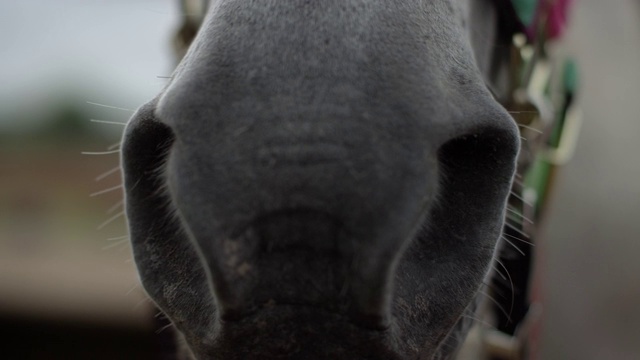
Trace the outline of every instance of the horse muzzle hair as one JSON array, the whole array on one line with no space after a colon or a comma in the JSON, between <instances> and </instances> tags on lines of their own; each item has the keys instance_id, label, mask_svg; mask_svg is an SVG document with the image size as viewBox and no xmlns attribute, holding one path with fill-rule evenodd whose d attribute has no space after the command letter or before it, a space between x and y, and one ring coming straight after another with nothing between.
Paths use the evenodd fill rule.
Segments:
<instances>
[{"instance_id":1,"label":"horse muzzle hair","mask_svg":"<svg viewBox=\"0 0 640 360\"><path fill-rule=\"evenodd\" d=\"M165 89L133 116L124 134L122 159L125 181L127 214L136 262L144 288L180 332L193 359L426 359L450 357L467 330L468 321L496 253L519 148L518 128L508 113L495 101L484 82L484 43L472 44L470 25L479 10L491 12L487 0L472 6L461 0L349 1L263 1L213 0L201 30Z\"/></svg>"}]
</instances>

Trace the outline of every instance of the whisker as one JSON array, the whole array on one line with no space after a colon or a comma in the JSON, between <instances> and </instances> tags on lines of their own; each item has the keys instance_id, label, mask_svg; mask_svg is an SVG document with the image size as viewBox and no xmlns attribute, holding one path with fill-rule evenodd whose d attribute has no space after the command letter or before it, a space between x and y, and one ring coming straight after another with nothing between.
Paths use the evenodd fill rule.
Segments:
<instances>
[{"instance_id":1,"label":"whisker","mask_svg":"<svg viewBox=\"0 0 640 360\"><path fill-rule=\"evenodd\" d=\"M135 112L135 110L124 108L113 106L107 105L89 101L85 102L88 104L97 106L107 108L125 111L130 112Z\"/></svg>"},{"instance_id":2,"label":"whisker","mask_svg":"<svg viewBox=\"0 0 640 360\"><path fill-rule=\"evenodd\" d=\"M481 290L479 290L479 292L494 303L503 313L507 318L508 322L510 323L512 322L511 315L510 313L507 313L503 306L493 297L489 294Z\"/></svg>"},{"instance_id":3,"label":"whisker","mask_svg":"<svg viewBox=\"0 0 640 360\"><path fill-rule=\"evenodd\" d=\"M121 200L119 201L106 211L106 214L110 214L121 208L124 204L124 202L125 201Z\"/></svg>"},{"instance_id":4,"label":"whisker","mask_svg":"<svg viewBox=\"0 0 640 360\"><path fill-rule=\"evenodd\" d=\"M116 237L108 238L107 241L114 241L124 239L128 239L131 237L128 235L125 235Z\"/></svg>"},{"instance_id":5,"label":"whisker","mask_svg":"<svg viewBox=\"0 0 640 360\"><path fill-rule=\"evenodd\" d=\"M507 281L507 277L494 265L493 264L493 269L503 280Z\"/></svg>"},{"instance_id":6,"label":"whisker","mask_svg":"<svg viewBox=\"0 0 640 360\"><path fill-rule=\"evenodd\" d=\"M533 247L536 245L532 242L530 242L512 235L507 234L503 233L502 235L521 242L531 246Z\"/></svg>"},{"instance_id":7,"label":"whisker","mask_svg":"<svg viewBox=\"0 0 640 360\"><path fill-rule=\"evenodd\" d=\"M491 291L491 293L496 295L502 298L506 298L506 297L501 289L497 288L492 284L488 284L484 282L482 284ZM506 278L502 279L506 282L507 281ZM496 270L495 267L492 269Z\"/></svg>"},{"instance_id":8,"label":"whisker","mask_svg":"<svg viewBox=\"0 0 640 360\"><path fill-rule=\"evenodd\" d=\"M120 152L119 148L118 150L114 150L98 152L81 152L82 155L102 155L119 154Z\"/></svg>"},{"instance_id":9,"label":"whisker","mask_svg":"<svg viewBox=\"0 0 640 360\"><path fill-rule=\"evenodd\" d=\"M511 191L511 196L512 196L519 200L524 204L530 207L533 207L533 205L525 200L524 197L521 196L516 193L517 192Z\"/></svg>"},{"instance_id":10,"label":"whisker","mask_svg":"<svg viewBox=\"0 0 640 360\"><path fill-rule=\"evenodd\" d=\"M157 311L155 315L154 314L154 318L159 319L168 319L165 314L161 311Z\"/></svg>"},{"instance_id":11,"label":"whisker","mask_svg":"<svg viewBox=\"0 0 640 360\"><path fill-rule=\"evenodd\" d=\"M517 177L521 177L520 174L516 174L516 176L513 180L513 183L520 187L524 187L524 181Z\"/></svg>"},{"instance_id":12,"label":"whisker","mask_svg":"<svg viewBox=\"0 0 640 360\"><path fill-rule=\"evenodd\" d=\"M431 360L442 360L447 359L440 353L441 349L446 349L450 351L454 351L457 350L457 346L452 344L449 344L448 339L449 339L456 335L452 333L449 333L446 338L443 339L438 346L438 350L437 348L438 353L434 354L430 359Z\"/></svg>"},{"instance_id":13,"label":"whisker","mask_svg":"<svg viewBox=\"0 0 640 360\"><path fill-rule=\"evenodd\" d=\"M121 245L124 243L126 244L128 241L128 239L122 239L117 241L116 241L111 244L108 245L103 247L102 249L103 251L111 249Z\"/></svg>"},{"instance_id":14,"label":"whisker","mask_svg":"<svg viewBox=\"0 0 640 360\"><path fill-rule=\"evenodd\" d=\"M526 217L522 214L509 207L507 207L507 211L511 213L520 217L520 218L528 223L533 225L534 223L534 222Z\"/></svg>"},{"instance_id":15,"label":"whisker","mask_svg":"<svg viewBox=\"0 0 640 360\"><path fill-rule=\"evenodd\" d=\"M469 319L474 321L475 322L482 324L491 328L495 328L495 326L487 322L476 317L465 314L462 314L461 317Z\"/></svg>"},{"instance_id":16,"label":"whisker","mask_svg":"<svg viewBox=\"0 0 640 360\"><path fill-rule=\"evenodd\" d=\"M496 263L497 263L504 269L507 276L508 277L511 289L511 302L509 314L510 313L514 312L513 311L515 299L515 290L514 288L512 279L510 275L506 266L497 258L495 258Z\"/></svg>"},{"instance_id":17,"label":"whisker","mask_svg":"<svg viewBox=\"0 0 640 360\"><path fill-rule=\"evenodd\" d=\"M125 126L128 124L124 122L111 121L94 119L90 119L91 122L105 124L114 125L118 125Z\"/></svg>"},{"instance_id":18,"label":"whisker","mask_svg":"<svg viewBox=\"0 0 640 360\"><path fill-rule=\"evenodd\" d=\"M524 252L517 246L512 242L506 238L504 237L501 238L510 245L517 251L521 254L521 255L526 256Z\"/></svg>"},{"instance_id":19,"label":"whisker","mask_svg":"<svg viewBox=\"0 0 640 360\"><path fill-rule=\"evenodd\" d=\"M170 323L162 327L155 331L157 332L154 333L159 334L168 329L172 327L173 327L173 323Z\"/></svg>"},{"instance_id":20,"label":"whisker","mask_svg":"<svg viewBox=\"0 0 640 360\"><path fill-rule=\"evenodd\" d=\"M135 285L129 290L125 293L126 296L130 295L132 293L136 290L139 289L139 285L137 284Z\"/></svg>"},{"instance_id":21,"label":"whisker","mask_svg":"<svg viewBox=\"0 0 640 360\"><path fill-rule=\"evenodd\" d=\"M97 230L101 230L108 225L119 218L120 217L124 216L124 211L121 211L110 218L98 226Z\"/></svg>"},{"instance_id":22,"label":"whisker","mask_svg":"<svg viewBox=\"0 0 640 360\"><path fill-rule=\"evenodd\" d=\"M526 239L530 239L530 236L521 230L520 230L511 224L510 224L507 222L505 222L505 226L514 231L525 237Z\"/></svg>"},{"instance_id":23,"label":"whisker","mask_svg":"<svg viewBox=\"0 0 640 360\"><path fill-rule=\"evenodd\" d=\"M522 221L509 213L510 214L505 214L505 223L508 223L518 226L522 225Z\"/></svg>"},{"instance_id":24,"label":"whisker","mask_svg":"<svg viewBox=\"0 0 640 360\"><path fill-rule=\"evenodd\" d=\"M108 177L113 174L117 173L120 169L120 166L118 166L102 174L95 178L95 181L98 182Z\"/></svg>"},{"instance_id":25,"label":"whisker","mask_svg":"<svg viewBox=\"0 0 640 360\"><path fill-rule=\"evenodd\" d=\"M151 299L147 297L146 297L142 299L133 307L133 310L135 310L139 308L145 304L146 303L150 303L151 301Z\"/></svg>"},{"instance_id":26,"label":"whisker","mask_svg":"<svg viewBox=\"0 0 640 360\"><path fill-rule=\"evenodd\" d=\"M124 186L121 184L110 188L109 188L90 194L90 197L94 197L107 193L117 190L122 188Z\"/></svg>"},{"instance_id":27,"label":"whisker","mask_svg":"<svg viewBox=\"0 0 640 360\"><path fill-rule=\"evenodd\" d=\"M518 126L535 132L539 134L543 134L544 133L540 130L526 125L520 124L518 124Z\"/></svg>"},{"instance_id":28,"label":"whisker","mask_svg":"<svg viewBox=\"0 0 640 360\"><path fill-rule=\"evenodd\" d=\"M119 142L116 143L111 145L106 149L110 150L119 149L121 144L120 140Z\"/></svg>"}]
</instances>

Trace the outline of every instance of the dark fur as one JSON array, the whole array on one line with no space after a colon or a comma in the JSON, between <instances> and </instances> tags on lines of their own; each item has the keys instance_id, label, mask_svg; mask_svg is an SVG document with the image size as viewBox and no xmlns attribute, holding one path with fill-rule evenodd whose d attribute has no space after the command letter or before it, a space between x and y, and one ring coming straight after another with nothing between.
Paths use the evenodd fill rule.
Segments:
<instances>
[{"instance_id":1,"label":"dark fur","mask_svg":"<svg viewBox=\"0 0 640 360\"><path fill-rule=\"evenodd\" d=\"M484 83L483 72L488 68L495 16L488 2L474 0L471 12L466 0L270 0L214 0L202 29L166 90L136 113L126 129L123 146L127 211L136 262L146 291L178 328L196 359L414 359L448 358L468 330L462 314L470 315L495 253L519 147L518 132L513 120L491 96Z\"/></svg>"}]
</instances>

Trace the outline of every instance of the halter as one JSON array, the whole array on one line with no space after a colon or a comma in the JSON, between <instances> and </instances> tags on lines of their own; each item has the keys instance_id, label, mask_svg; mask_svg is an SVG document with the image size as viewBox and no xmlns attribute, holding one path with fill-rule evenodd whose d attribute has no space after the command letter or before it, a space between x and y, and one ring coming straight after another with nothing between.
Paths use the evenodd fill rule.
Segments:
<instances>
[{"instance_id":1,"label":"halter","mask_svg":"<svg viewBox=\"0 0 640 360\"><path fill-rule=\"evenodd\" d=\"M494 55L493 70L487 83L495 98L510 112L520 128L522 147L518 160L518 175L514 181L510 197L504 234L513 243L523 240L536 245L538 226L542 219L552 187L556 168L570 160L574 152L581 123L581 115L574 105L578 74L575 63L569 60L560 65L552 50L553 43L561 37L565 29L571 0L492 0L498 13L498 26L499 42ZM487 359L513 360L536 359L541 313L539 274L533 274L542 252L529 245L523 246L517 244L520 254L502 254L500 263L510 277L508 285L494 277L494 290L504 290L505 296L494 295L495 304L488 304L481 314L483 322L495 325L491 329L481 325L480 342ZM175 36L173 44L177 60L182 58L204 19L209 0L179 0L183 21Z\"/></svg>"},{"instance_id":2,"label":"halter","mask_svg":"<svg viewBox=\"0 0 640 360\"><path fill-rule=\"evenodd\" d=\"M494 288L505 292L505 296L495 295L496 304L488 305L482 319L496 327L488 329L484 326L480 332L480 340L488 358L506 360L538 359L537 348L542 310L538 266L544 250L531 247L540 244L537 238L538 225L543 220L557 167L569 161L574 152L581 123L581 116L574 103L578 79L578 72L575 63L570 60L559 61L553 52L554 43L562 37L566 26L570 0L493 0L499 13L499 31L504 47L497 46L496 70L488 84L497 100L510 112L520 128L522 146L518 161L518 175L514 181L508 204L507 223L504 229L506 240L514 243L520 253L515 253L505 244L508 251L501 256L501 270L511 275L508 285L496 275L493 280ZM532 244L522 246L522 240Z\"/></svg>"}]
</instances>

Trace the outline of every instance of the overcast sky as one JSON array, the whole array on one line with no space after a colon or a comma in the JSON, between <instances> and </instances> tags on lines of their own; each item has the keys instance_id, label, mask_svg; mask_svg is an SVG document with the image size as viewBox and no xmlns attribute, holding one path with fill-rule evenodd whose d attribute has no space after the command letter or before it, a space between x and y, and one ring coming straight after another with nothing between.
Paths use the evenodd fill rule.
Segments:
<instances>
[{"instance_id":1,"label":"overcast sky","mask_svg":"<svg viewBox=\"0 0 640 360\"><path fill-rule=\"evenodd\" d=\"M166 81L157 77L170 74L171 68L170 38L178 21L177 0L2 0L0 7L0 113L11 113L17 109L27 109L57 96L59 92L86 90L87 101L109 102L126 107L135 107L155 94ZM5 116L0 118L0 124L10 120Z\"/></svg>"}]
</instances>

